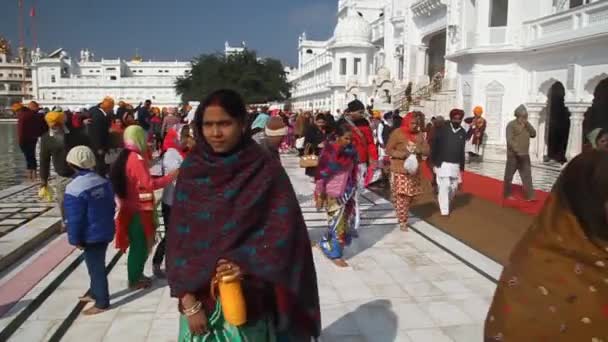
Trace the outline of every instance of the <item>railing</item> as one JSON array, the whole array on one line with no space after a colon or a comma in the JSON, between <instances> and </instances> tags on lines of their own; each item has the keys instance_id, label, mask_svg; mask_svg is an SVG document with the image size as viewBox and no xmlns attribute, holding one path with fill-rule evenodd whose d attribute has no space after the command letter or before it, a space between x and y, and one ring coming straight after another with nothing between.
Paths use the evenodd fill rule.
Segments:
<instances>
[{"instance_id":1,"label":"railing","mask_svg":"<svg viewBox=\"0 0 608 342\"><path fill-rule=\"evenodd\" d=\"M420 87L413 92L413 84L411 83L403 90L397 93L393 97L393 103L399 108L404 111L408 111L411 106L420 105L421 101L431 99L433 95L438 93L445 89L452 89L454 85L455 80L444 78L441 73L437 73L431 80L429 84Z\"/></svg>"},{"instance_id":2,"label":"railing","mask_svg":"<svg viewBox=\"0 0 608 342\"><path fill-rule=\"evenodd\" d=\"M414 1L410 8L411 8L413 14L416 16L428 15L434 11L444 6L445 6L444 0L418 0Z\"/></svg>"},{"instance_id":3,"label":"railing","mask_svg":"<svg viewBox=\"0 0 608 342\"><path fill-rule=\"evenodd\" d=\"M535 20L524 22L524 28L526 35L525 45L533 45L545 42L565 40L574 37L581 37L598 33L604 33L608 31L608 1L598 1L561 12Z\"/></svg>"},{"instance_id":4,"label":"railing","mask_svg":"<svg viewBox=\"0 0 608 342\"><path fill-rule=\"evenodd\" d=\"M465 37L464 48L468 49L480 47L493 46L515 45L519 45L519 32L516 27L490 27L486 30L481 30L476 32L472 31L465 32Z\"/></svg>"}]
</instances>

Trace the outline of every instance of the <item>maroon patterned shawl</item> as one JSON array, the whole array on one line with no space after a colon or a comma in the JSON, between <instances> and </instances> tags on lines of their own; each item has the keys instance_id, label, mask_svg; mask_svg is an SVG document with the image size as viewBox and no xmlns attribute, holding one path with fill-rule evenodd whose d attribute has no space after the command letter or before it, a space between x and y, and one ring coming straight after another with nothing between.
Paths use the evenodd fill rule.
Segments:
<instances>
[{"instance_id":1,"label":"maroon patterned shawl","mask_svg":"<svg viewBox=\"0 0 608 342\"><path fill-rule=\"evenodd\" d=\"M215 271L217 260L223 258L238 264L245 274L272 285L276 294L277 312L288 320L289 331L305 329L312 337L320 334L320 316L318 290L310 240L300 207L289 179L281 164L250 138L246 138L232 153L221 155L213 153L210 147L201 139L183 163L177 181L174 204L167 236L167 264L168 278L172 296L180 297L187 293L197 293L208 288Z\"/></svg>"}]
</instances>

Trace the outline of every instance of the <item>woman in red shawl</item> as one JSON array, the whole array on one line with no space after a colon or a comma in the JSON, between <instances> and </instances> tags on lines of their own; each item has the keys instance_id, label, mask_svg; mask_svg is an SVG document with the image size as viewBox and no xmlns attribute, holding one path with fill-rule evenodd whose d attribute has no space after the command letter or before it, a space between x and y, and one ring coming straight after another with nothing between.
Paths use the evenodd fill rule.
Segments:
<instances>
[{"instance_id":1,"label":"woman in red shawl","mask_svg":"<svg viewBox=\"0 0 608 342\"><path fill-rule=\"evenodd\" d=\"M401 231L407 231L408 213L415 196L421 195L422 191L420 171L420 165L422 161L422 156L428 156L430 151L429 146L419 125L421 120L417 120L420 116L409 112L402 122L400 129L395 129L391 134L386 149L387 154L391 157L391 186L393 202L400 225ZM412 167L407 165L411 163Z\"/></svg>"},{"instance_id":2,"label":"woman in red shawl","mask_svg":"<svg viewBox=\"0 0 608 342\"><path fill-rule=\"evenodd\" d=\"M248 130L246 107L240 95L232 90L219 90L206 97L197 110L194 123L197 143L182 164L176 187L171 219L167 234L167 274L172 297L179 298L180 322L179 341L203 341L212 340L239 341L309 341L320 334L319 298L310 242L300 207L288 176L279 161L252 140ZM247 322L236 327L225 320L222 304L210 294L213 280L240 277L246 306Z\"/></svg>"},{"instance_id":3,"label":"woman in red shawl","mask_svg":"<svg viewBox=\"0 0 608 342\"><path fill-rule=\"evenodd\" d=\"M145 263L151 251L155 241L156 224L154 191L162 188L174 180L177 175L177 170L161 178L153 179L149 171L149 159L145 137L145 131L139 125L128 126L124 133L124 148L120 153L110 172L110 178L119 203L116 221L116 247L123 252L129 249L127 266L130 289L148 288L151 284L150 278L144 276L143 272Z\"/></svg>"}]
</instances>

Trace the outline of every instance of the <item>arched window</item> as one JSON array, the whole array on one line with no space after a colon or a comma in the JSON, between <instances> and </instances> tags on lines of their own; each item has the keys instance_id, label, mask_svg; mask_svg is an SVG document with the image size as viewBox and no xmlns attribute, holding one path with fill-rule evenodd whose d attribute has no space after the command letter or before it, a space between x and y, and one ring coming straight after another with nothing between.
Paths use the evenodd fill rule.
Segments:
<instances>
[{"instance_id":1,"label":"arched window","mask_svg":"<svg viewBox=\"0 0 608 342\"><path fill-rule=\"evenodd\" d=\"M502 123L503 117L503 101L505 89L503 85L497 81L493 81L486 86L486 104L485 108L487 124L486 133L490 141L500 141L503 135Z\"/></svg>"}]
</instances>

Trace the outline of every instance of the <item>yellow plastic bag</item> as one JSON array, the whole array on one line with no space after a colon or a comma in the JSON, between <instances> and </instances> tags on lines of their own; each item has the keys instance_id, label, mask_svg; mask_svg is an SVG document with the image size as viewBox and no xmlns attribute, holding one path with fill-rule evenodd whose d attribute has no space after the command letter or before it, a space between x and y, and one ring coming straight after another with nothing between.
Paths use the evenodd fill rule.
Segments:
<instances>
[{"instance_id":1,"label":"yellow plastic bag","mask_svg":"<svg viewBox=\"0 0 608 342\"><path fill-rule=\"evenodd\" d=\"M42 187L41 187L38 193L39 198L43 200L48 202L52 202L53 200L53 193L52 189L48 186L44 186Z\"/></svg>"}]
</instances>

